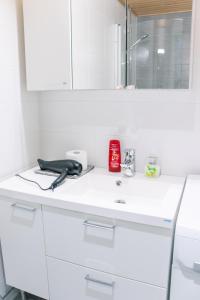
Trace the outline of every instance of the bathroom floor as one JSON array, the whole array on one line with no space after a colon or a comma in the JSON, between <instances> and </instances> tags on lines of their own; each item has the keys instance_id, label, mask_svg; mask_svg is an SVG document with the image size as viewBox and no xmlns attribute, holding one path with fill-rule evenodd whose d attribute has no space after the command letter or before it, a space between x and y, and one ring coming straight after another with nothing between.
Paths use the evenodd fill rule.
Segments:
<instances>
[{"instance_id":1,"label":"bathroom floor","mask_svg":"<svg viewBox=\"0 0 200 300\"><path fill-rule=\"evenodd\" d=\"M26 294L26 300L45 300L41 298L40 298L36 296L34 296L30 294ZM22 300L20 293L15 299L16 300Z\"/></svg>"}]
</instances>

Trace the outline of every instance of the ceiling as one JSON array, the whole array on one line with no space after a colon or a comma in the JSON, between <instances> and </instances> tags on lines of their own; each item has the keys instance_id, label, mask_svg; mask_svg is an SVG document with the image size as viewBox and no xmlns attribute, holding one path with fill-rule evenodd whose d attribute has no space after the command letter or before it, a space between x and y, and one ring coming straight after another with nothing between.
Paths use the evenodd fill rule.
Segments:
<instances>
[{"instance_id":1,"label":"ceiling","mask_svg":"<svg viewBox=\"0 0 200 300\"><path fill-rule=\"evenodd\" d=\"M192 11L192 0L127 0L128 4L131 9L134 13L134 14L138 16L155 15L171 13L183 12L187 12Z\"/></svg>"}]
</instances>

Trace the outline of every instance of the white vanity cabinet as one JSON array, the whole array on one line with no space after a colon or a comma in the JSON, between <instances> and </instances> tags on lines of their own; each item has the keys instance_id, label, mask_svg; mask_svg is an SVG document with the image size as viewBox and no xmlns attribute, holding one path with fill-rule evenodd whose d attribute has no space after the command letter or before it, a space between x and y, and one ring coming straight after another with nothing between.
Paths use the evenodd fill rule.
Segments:
<instances>
[{"instance_id":1,"label":"white vanity cabinet","mask_svg":"<svg viewBox=\"0 0 200 300\"><path fill-rule=\"evenodd\" d=\"M27 90L63 90L72 88L71 52L71 15L70 0L23 0L24 25L25 39L26 72L27 86Z\"/></svg>"},{"instance_id":2,"label":"white vanity cabinet","mask_svg":"<svg viewBox=\"0 0 200 300\"><path fill-rule=\"evenodd\" d=\"M55 300L87 300L91 299L112 300L132 299L153 300L167 300L168 288L168 281L170 269L172 234L172 230L165 228L156 227L92 215L38 204L1 197L0 202L0 232L6 279L8 284L17 288L46 299Z\"/></svg>"},{"instance_id":3,"label":"white vanity cabinet","mask_svg":"<svg viewBox=\"0 0 200 300\"><path fill-rule=\"evenodd\" d=\"M184 179L165 176L161 176L157 181L151 182L142 175L136 174L134 178L128 178L123 183L122 190L118 191L119 186L115 188L117 176L108 174L106 170L97 169L74 182L67 181L64 185L53 192L49 191L42 191L29 182L25 182L15 176L0 184L0 232L7 284L49 300L168 300L169 290L169 281L172 257L172 245L177 212L184 184ZM24 177L39 182L43 186L47 186L50 178L35 174L35 168L22 173ZM123 199L122 195L127 201L122 205L115 199ZM130 191L132 196L128 196Z\"/></svg>"},{"instance_id":4,"label":"white vanity cabinet","mask_svg":"<svg viewBox=\"0 0 200 300\"><path fill-rule=\"evenodd\" d=\"M0 197L0 232L6 279L8 284L17 288L46 299L55 300L87 300L91 299L114 300L130 299L155 300L167 300L168 286L168 279L170 269L172 230L128 222L52 207Z\"/></svg>"},{"instance_id":5,"label":"white vanity cabinet","mask_svg":"<svg viewBox=\"0 0 200 300\"><path fill-rule=\"evenodd\" d=\"M6 279L7 284L17 288L36 295L45 299L48 299L48 287L46 263L45 254L41 206L36 204L29 204L16 200L16 201L1 197L0 200L0 233L3 257Z\"/></svg>"}]
</instances>

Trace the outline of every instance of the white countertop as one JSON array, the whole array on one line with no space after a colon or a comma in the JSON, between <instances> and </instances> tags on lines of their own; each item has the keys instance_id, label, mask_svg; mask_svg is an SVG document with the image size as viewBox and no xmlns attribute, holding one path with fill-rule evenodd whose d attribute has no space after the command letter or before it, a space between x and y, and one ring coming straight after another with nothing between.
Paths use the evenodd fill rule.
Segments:
<instances>
[{"instance_id":1,"label":"white countertop","mask_svg":"<svg viewBox=\"0 0 200 300\"><path fill-rule=\"evenodd\" d=\"M36 203L53 207L75 211L128 221L166 228L173 228L175 222L178 209L184 185L185 179L180 177L161 176L160 178L154 179L147 178L142 174L137 173L133 178L124 178L119 174L112 174L103 169L95 168L94 170L79 179L66 179L65 183L54 191L41 191L38 186L32 183L24 181L18 177L13 177L1 183L0 184L0 197L6 200L6 197L31 203ZM55 177L41 175L33 173L36 167L21 174L28 179L37 181L43 187L49 187ZM113 200L126 199L126 205L118 204ZM115 185L117 179L123 181L120 188ZM102 178L104 182L101 184ZM129 189L129 193L125 192Z\"/></svg>"},{"instance_id":2,"label":"white countertop","mask_svg":"<svg viewBox=\"0 0 200 300\"><path fill-rule=\"evenodd\" d=\"M183 197L177 222L176 230L176 234L179 235L184 236L189 238L200 239L200 175L191 175L189 176L188 176Z\"/></svg>"}]
</instances>

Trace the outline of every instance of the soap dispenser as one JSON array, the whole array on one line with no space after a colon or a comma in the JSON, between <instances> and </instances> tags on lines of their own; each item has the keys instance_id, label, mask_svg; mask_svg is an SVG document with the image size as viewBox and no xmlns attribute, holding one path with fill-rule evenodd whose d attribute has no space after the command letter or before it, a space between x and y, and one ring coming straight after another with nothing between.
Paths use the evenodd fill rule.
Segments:
<instances>
[{"instance_id":1,"label":"soap dispenser","mask_svg":"<svg viewBox=\"0 0 200 300\"><path fill-rule=\"evenodd\" d=\"M159 177L161 173L161 169L159 165L158 164L158 158L154 156L149 156L147 162L145 169L145 175L146 177L155 178Z\"/></svg>"}]
</instances>

